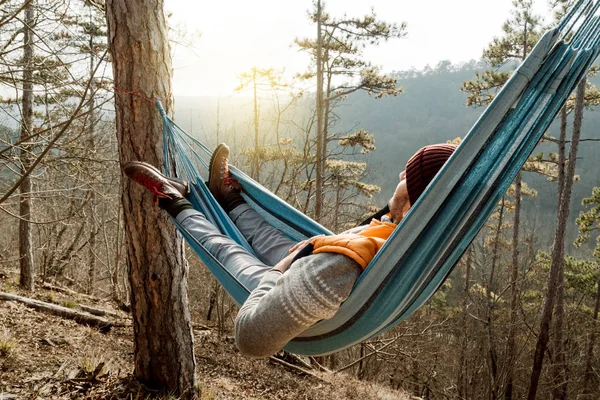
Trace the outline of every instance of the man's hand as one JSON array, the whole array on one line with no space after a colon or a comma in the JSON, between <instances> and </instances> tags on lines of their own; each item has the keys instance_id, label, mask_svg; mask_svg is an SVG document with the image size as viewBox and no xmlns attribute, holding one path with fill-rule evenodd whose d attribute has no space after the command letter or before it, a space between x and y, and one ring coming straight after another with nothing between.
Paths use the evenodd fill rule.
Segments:
<instances>
[{"instance_id":1,"label":"man's hand","mask_svg":"<svg viewBox=\"0 0 600 400\"><path fill-rule=\"evenodd\" d=\"M315 238L322 237L326 235L318 235L313 237L299 242L294 245L289 251L290 253L299 251L302 248L312 241Z\"/></svg>"},{"instance_id":2,"label":"man's hand","mask_svg":"<svg viewBox=\"0 0 600 400\"><path fill-rule=\"evenodd\" d=\"M285 272L298 252L303 248L301 247L294 251L293 252L290 248L291 253L276 264L273 268L273 270L277 270L283 273ZM293 247L297 247L299 245L297 245ZM308 241L304 241L302 242L306 242Z\"/></svg>"},{"instance_id":3,"label":"man's hand","mask_svg":"<svg viewBox=\"0 0 600 400\"><path fill-rule=\"evenodd\" d=\"M297 243L289 250L290 254L277 263L273 268L273 269L281 272L285 272L291 263L294 258L304 247L310 243L312 239L325 236L326 235L318 235L311 238Z\"/></svg>"}]
</instances>

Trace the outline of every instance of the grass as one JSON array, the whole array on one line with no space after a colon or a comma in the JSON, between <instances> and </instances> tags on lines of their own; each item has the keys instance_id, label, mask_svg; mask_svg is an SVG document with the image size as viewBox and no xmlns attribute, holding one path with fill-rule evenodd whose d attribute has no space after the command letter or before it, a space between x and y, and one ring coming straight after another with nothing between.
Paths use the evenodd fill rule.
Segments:
<instances>
[{"instance_id":1,"label":"grass","mask_svg":"<svg viewBox=\"0 0 600 400\"><path fill-rule=\"evenodd\" d=\"M78 305L75 302L70 300L65 300L62 305L67 308L73 309Z\"/></svg>"},{"instance_id":2,"label":"grass","mask_svg":"<svg viewBox=\"0 0 600 400\"><path fill-rule=\"evenodd\" d=\"M102 363L104 364L100 371L99 371L97 375L101 375L107 372L108 366L105 362L104 356L100 350L95 349L78 356L78 365L85 373L89 375L93 374L98 366Z\"/></svg>"},{"instance_id":3,"label":"grass","mask_svg":"<svg viewBox=\"0 0 600 400\"><path fill-rule=\"evenodd\" d=\"M15 348L18 342L13 338L9 330L5 328L0 334L0 357L9 357L12 352Z\"/></svg>"},{"instance_id":4,"label":"grass","mask_svg":"<svg viewBox=\"0 0 600 400\"><path fill-rule=\"evenodd\" d=\"M3 291L7 293L15 293L15 287L13 283L9 281L8 281L3 284Z\"/></svg>"}]
</instances>

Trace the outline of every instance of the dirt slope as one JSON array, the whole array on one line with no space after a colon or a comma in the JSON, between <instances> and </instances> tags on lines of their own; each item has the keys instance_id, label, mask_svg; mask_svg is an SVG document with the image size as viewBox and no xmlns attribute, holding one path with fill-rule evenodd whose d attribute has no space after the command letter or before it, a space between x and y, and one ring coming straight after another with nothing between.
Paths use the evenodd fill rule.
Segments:
<instances>
[{"instance_id":1,"label":"dirt slope","mask_svg":"<svg viewBox=\"0 0 600 400\"><path fill-rule=\"evenodd\" d=\"M69 320L43 313L14 302L0 301L0 399L146 399L151 392L140 385L132 378L133 364L133 350L131 322L126 313L115 309L109 302L39 289L33 298L71 307L82 304L118 313L121 319L109 318L125 326L114 328L107 334ZM198 379L203 399L410 399L402 393L355 380L347 375L310 371L314 376L286 367L268 359L255 360L242 357L236 349L230 337L220 338L214 329L201 328L194 330ZM14 288L14 282L5 279L0 282L0 290L26 296ZM159 398L169 397L157 392Z\"/></svg>"}]
</instances>

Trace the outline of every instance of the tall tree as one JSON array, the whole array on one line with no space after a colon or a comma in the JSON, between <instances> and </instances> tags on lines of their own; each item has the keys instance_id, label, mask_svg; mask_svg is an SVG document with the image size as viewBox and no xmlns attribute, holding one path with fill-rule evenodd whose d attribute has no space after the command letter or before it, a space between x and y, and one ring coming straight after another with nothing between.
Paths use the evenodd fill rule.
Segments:
<instances>
[{"instance_id":1,"label":"tall tree","mask_svg":"<svg viewBox=\"0 0 600 400\"><path fill-rule=\"evenodd\" d=\"M305 38L294 40L297 46L311 55L315 67L300 77L307 79L316 79L316 107L315 112L317 116L315 155L315 219L320 221L324 213L324 191L327 156L327 147L330 140L328 133L333 121L333 106L336 102L344 99L351 93L361 90L377 97L401 94L401 89L396 87L396 78L381 74L378 68L373 66L363 58L363 50L370 45L375 45L393 38L401 38L405 36L405 24L388 23L377 19L374 11L360 18L344 16L336 19L324 11L324 1L314 0L314 11L309 15L317 27L316 39Z\"/></svg>"},{"instance_id":2,"label":"tall tree","mask_svg":"<svg viewBox=\"0 0 600 400\"><path fill-rule=\"evenodd\" d=\"M513 0L513 8L511 17L502 26L503 33L501 37L495 38L483 54L483 59L492 69L476 74L475 81L465 81L461 89L469 94L467 101L467 106L477 106L488 105L493 99L498 91L506 82L510 76L510 72L501 71L498 69L515 60L523 61L537 42L541 34L540 18L533 13L533 2L529 0ZM522 180L520 172L513 183L514 191L514 207L511 267L512 271L510 284L511 288L510 316L508 337L506 343L506 382L504 390L504 396L506 400L511 400L513 396L514 382L514 370L516 349L515 342L518 304L519 244L520 216L521 212ZM489 322L491 330L491 319Z\"/></svg>"},{"instance_id":3,"label":"tall tree","mask_svg":"<svg viewBox=\"0 0 600 400\"><path fill-rule=\"evenodd\" d=\"M260 135L260 104L259 104L261 92L272 92L288 86L282 82L281 74L271 68L267 69L262 69L254 67L249 71L242 73L239 77L240 84L234 89L239 92L248 88L252 88L253 98L253 108L254 148L250 153L250 163L251 165L250 174L255 180L260 180L260 159L262 145Z\"/></svg>"},{"instance_id":4,"label":"tall tree","mask_svg":"<svg viewBox=\"0 0 600 400\"><path fill-rule=\"evenodd\" d=\"M32 146L28 142L33 132L33 101L34 45L33 38L35 19L34 1L26 0L25 15L23 26L23 37L22 96L21 139L22 143L20 159L22 175L25 175L33 162L31 154ZM20 261L20 283L22 287L30 291L34 290L35 267L34 263L33 248L32 225L30 221L32 217L32 185L30 176L24 176L20 185L19 257Z\"/></svg>"},{"instance_id":5,"label":"tall tree","mask_svg":"<svg viewBox=\"0 0 600 400\"><path fill-rule=\"evenodd\" d=\"M316 0L316 17L317 35L316 52L314 56L316 67L316 77L317 81L316 88L316 113L317 117L316 134L316 160L315 199L315 219L320 222L323 211L323 193L325 166L326 140L324 130L325 122L324 99L323 88L324 81L323 26L323 9L324 3L320 0Z\"/></svg>"},{"instance_id":6,"label":"tall tree","mask_svg":"<svg viewBox=\"0 0 600 400\"><path fill-rule=\"evenodd\" d=\"M80 49L89 59L89 78L94 83L94 66L98 55L102 53L106 47L106 22L105 18L98 18L99 14L94 7L87 5L88 16L87 20L78 24L82 29L87 38L87 44ZM88 283L86 289L89 294L93 294L95 286L96 280L97 251L96 244L100 228L97 215L97 209L98 205L96 191L92 190L90 194L89 206L88 210L89 214L88 249ZM97 151L96 148L97 123L98 117L96 111L96 99L94 95L90 95L88 101L87 107L88 115L86 126L86 133L90 156L93 158ZM94 88L92 84L92 93Z\"/></svg>"},{"instance_id":7,"label":"tall tree","mask_svg":"<svg viewBox=\"0 0 600 400\"><path fill-rule=\"evenodd\" d=\"M80 170L72 167L83 164L81 152L71 150L84 148L91 152L91 146L81 146L78 140L83 130L80 122L91 109L85 110L81 99L98 95L89 91L92 77L82 74L80 46L81 42L76 32L66 28L71 14L81 12L82 3L78 1L68 3L60 2L43 3L28 1L18 8L25 18L9 18L19 14L12 10L0 17L0 24L8 34L1 37L0 45L0 81L5 85L14 88L15 98L3 97L0 101L7 105L5 109L9 114L17 102L22 105L21 136L17 141L12 137L4 151L15 150L22 156L16 168L21 175L8 191L1 196L0 203L6 202L6 212L12 216L21 212L28 213L28 217L17 220L20 227L19 249L22 271L22 282L27 286L32 285L38 269L43 279L47 260L59 260L61 265L69 264L77 244L75 240L65 243L77 236L78 224L72 223L78 216L82 204L86 203L90 192L88 182L82 183ZM68 221L64 226L69 226L65 235L52 237L41 233L54 224L36 224L36 229L32 232L31 223L42 222L47 218ZM12 212L11 195L17 189L21 191L23 200L18 206L21 210ZM97 71L103 55L101 50L96 58L98 62L90 67L90 73ZM62 196L63 207L57 206L56 197L49 193ZM52 251L46 244L53 240L58 244ZM35 200L36 219L32 217L31 206ZM17 2L4 2L8 9ZM35 248L26 242L37 241ZM17 39L22 37L25 42L21 45ZM56 211L60 211L63 215L51 215ZM53 251L51 258L44 257ZM64 207L65 203L76 207ZM60 150L51 152L52 147Z\"/></svg>"},{"instance_id":8,"label":"tall tree","mask_svg":"<svg viewBox=\"0 0 600 400\"><path fill-rule=\"evenodd\" d=\"M564 399L566 396L566 380L563 381L563 374L565 367L565 358L563 346L564 298L564 255L553 251L553 256L562 258L559 260L553 260L551 265L558 269L555 295L555 308L554 312L555 316L553 345L554 349L554 361L552 370L553 380L552 399ZM564 105L561 109L560 120L560 130L558 142L557 189L557 208L560 212L562 206L563 196L565 188L566 154L567 109ZM556 250L556 236L553 250Z\"/></svg>"},{"instance_id":9,"label":"tall tree","mask_svg":"<svg viewBox=\"0 0 600 400\"><path fill-rule=\"evenodd\" d=\"M134 354L135 376L145 384L153 388L167 390L185 398L193 398L196 394L195 364L192 332L187 297L188 266L185 260L182 238L167 217L155 213L148 194L144 194L144 202L138 201L144 192L126 178L122 184L122 202L125 222L135 348ZM142 94L145 99L122 91L117 92L115 100L117 133L121 165L131 160L140 160L159 166L163 164L163 149L161 120L154 103L146 99L162 99L167 112L172 112L172 91L171 84L172 70L163 0L155 0L143 3L134 0L118 1L110 0L106 2L110 50L112 54L115 87Z\"/></svg>"},{"instance_id":10,"label":"tall tree","mask_svg":"<svg viewBox=\"0 0 600 400\"><path fill-rule=\"evenodd\" d=\"M528 400L536 400L538 388L543 362L549 339L550 329L555 302L555 294L558 288L560 271L564 268L564 251L566 227L570 209L570 202L580 135L585 101L586 79L584 78L579 84L577 89L570 149L568 168L564 172L563 180L564 184L559 200L559 208L552 252L552 261L549 274L547 291L542 312L538 337L535 350L530 385L528 395Z\"/></svg>"},{"instance_id":11,"label":"tall tree","mask_svg":"<svg viewBox=\"0 0 600 400\"><path fill-rule=\"evenodd\" d=\"M585 364L581 391L583 399L592 399L597 395L600 382L597 377L597 373L594 373L593 362L598 330L598 322L600 310L600 235L596 236L596 245L593 251L593 255L595 259L595 271L597 275L595 301L592 316L592 323L588 333L588 342L586 347L584 364ZM590 240L593 233L600 231L600 187L593 187L592 196L583 199L582 204L590 208L581 212L576 221L579 228L579 235L574 244L578 247Z\"/></svg>"},{"instance_id":12,"label":"tall tree","mask_svg":"<svg viewBox=\"0 0 600 400\"><path fill-rule=\"evenodd\" d=\"M468 314L469 292L471 285L471 275L473 251L473 247L472 245L467 248L466 254L460 262L464 262L465 268L465 278L461 302L460 333L461 340L460 347L460 354L458 364L457 393L460 399L468 399L467 380L467 373L468 365L466 361L466 356L468 344L468 322L467 318Z\"/></svg>"}]
</instances>

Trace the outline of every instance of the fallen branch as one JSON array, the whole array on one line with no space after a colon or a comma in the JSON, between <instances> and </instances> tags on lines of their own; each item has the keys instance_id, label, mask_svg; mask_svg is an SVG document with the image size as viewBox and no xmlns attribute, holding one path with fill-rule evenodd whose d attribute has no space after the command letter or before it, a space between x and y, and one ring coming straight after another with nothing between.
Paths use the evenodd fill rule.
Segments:
<instances>
[{"instance_id":1,"label":"fallen branch","mask_svg":"<svg viewBox=\"0 0 600 400\"><path fill-rule=\"evenodd\" d=\"M313 377L320 380L324 380L322 378L315 374L307 370L289 363L276 357L272 356L268 358L271 360L269 361L273 361L282 365L289 369L293 370L300 373Z\"/></svg>"},{"instance_id":2,"label":"fallen branch","mask_svg":"<svg viewBox=\"0 0 600 400\"><path fill-rule=\"evenodd\" d=\"M349 364L346 365L336 370L335 373L338 373L347 369L355 365L361 361L381 352L381 351L397 341L403 335L398 335L387 343L383 345L377 349L373 349L372 353L366 354L366 355L355 360Z\"/></svg>"},{"instance_id":3,"label":"fallen branch","mask_svg":"<svg viewBox=\"0 0 600 400\"><path fill-rule=\"evenodd\" d=\"M6 293L0 292L0 300L13 301L22 303L31 308L47 312L65 318L74 320L79 323L96 327L102 332L107 333L113 325L112 323L105 319L81 312L72 310L68 308L49 303L48 303L33 299Z\"/></svg>"},{"instance_id":4,"label":"fallen branch","mask_svg":"<svg viewBox=\"0 0 600 400\"><path fill-rule=\"evenodd\" d=\"M63 293L86 298L90 299L94 301L98 301L101 300L97 297L78 292L71 289L57 286L47 283L43 283L42 286L43 288L61 293Z\"/></svg>"},{"instance_id":5,"label":"fallen branch","mask_svg":"<svg viewBox=\"0 0 600 400\"><path fill-rule=\"evenodd\" d=\"M330 373L334 372L333 371L327 368L318 361L318 357L312 357L311 355L310 359L312 364L317 366L319 370L325 372Z\"/></svg>"},{"instance_id":6,"label":"fallen branch","mask_svg":"<svg viewBox=\"0 0 600 400\"><path fill-rule=\"evenodd\" d=\"M192 323L192 328L196 330L212 330L215 328L209 327L209 326L197 323Z\"/></svg>"},{"instance_id":7,"label":"fallen branch","mask_svg":"<svg viewBox=\"0 0 600 400\"><path fill-rule=\"evenodd\" d=\"M95 308L88 306L80 304L77 306L82 310L91 314L98 316L111 316L117 318L121 317L116 313L111 311L100 309Z\"/></svg>"},{"instance_id":8,"label":"fallen branch","mask_svg":"<svg viewBox=\"0 0 600 400\"><path fill-rule=\"evenodd\" d=\"M291 359L294 363L299 364L310 370L314 367L307 361L306 361L299 356L295 354L284 351L283 356L283 357Z\"/></svg>"}]
</instances>

